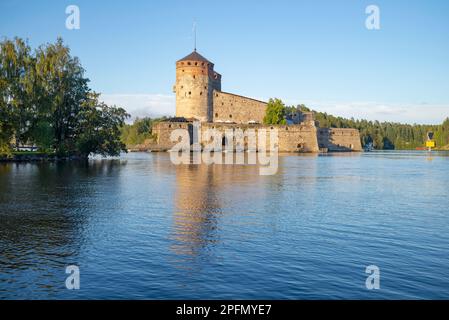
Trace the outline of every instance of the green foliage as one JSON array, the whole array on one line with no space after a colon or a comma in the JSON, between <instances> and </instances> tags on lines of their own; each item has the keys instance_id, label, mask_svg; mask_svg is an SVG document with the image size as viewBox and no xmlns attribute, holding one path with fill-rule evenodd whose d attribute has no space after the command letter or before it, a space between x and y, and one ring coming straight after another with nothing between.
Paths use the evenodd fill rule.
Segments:
<instances>
[{"instance_id":1,"label":"green foliage","mask_svg":"<svg viewBox=\"0 0 449 320\"><path fill-rule=\"evenodd\" d=\"M103 103L98 101L98 94L93 93L89 95L88 99L82 105L77 118L79 125L76 129L77 133L76 145L79 152L82 156L87 156L92 153L97 154L114 156L118 156L122 150L126 152L126 147L121 140L121 133L120 129L124 124L124 120L129 116L124 109L115 107L110 107Z\"/></svg>"},{"instance_id":2,"label":"green foliage","mask_svg":"<svg viewBox=\"0 0 449 320\"><path fill-rule=\"evenodd\" d=\"M167 118L164 117L152 119L152 118L147 117L142 119L136 118L132 124L126 124L122 127L121 132L121 139L124 144L130 147L135 146L140 144L144 144L145 140L149 139L153 139L155 138L152 132L152 128L154 124Z\"/></svg>"},{"instance_id":3,"label":"green foliage","mask_svg":"<svg viewBox=\"0 0 449 320\"><path fill-rule=\"evenodd\" d=\"M98 101L98 94L91 92L88 86L89 81L84 75L84 71L77 57L72 57L69 49L59 37L54 44L47 44L40 46L33 54L27 43L18 38L0 42L0 150L11 150L11 140L15 139L15 147L25 144L37 144L42 151L54 151L59 155L80 155L87 156L91 153L98 153L104 155L116 155L125 147L120 141L120 129L128 115L122 108L110 107Z\"/></svg>"},{"instance_id":4,"label":"green foliage","mask_svg":"<svg viewBox=\"0 0 449 320\"><path fill-rule=\"evenodd\" d=\"M303 104L300 104L296 107L302 112L309 112L312 110L310 109Z\"/></svg>"},{"instance_id":5,"label":"green foliage","mask_svg":"<svg viewBox=\"0 0 449 320\"><path fill-rule=\"evenodd\" d=\"M17 144L28 139L29 135L29 131L33 118L33 111L35 107L33 99L33 78L32 78L34 62L33 58L30 53L32 49L22 39L16 38L12 40L5 40L0 43L0 89L1 95L0 112L2 116L2 122L1 126L3 143L8 143L13 134Z\"/></svg>"},{"instance_id":6,"label":"green foliage","mask_svg":"<svg viewBox=\"0 0 449 320\"><path fill-rule=\"evenodd\" d=\"M54 130L51 124L51 122L43 120L44 119L39 119L35 124L32 129L31 134L34 143L39 146L40 150L44 151L48 151L52 149L53 145L54 137Z\"/></svg>"},{"instance_id":7,"label":"green foliage","mask_svg":"<svg viewBox=\"0 0 449 320\"><path fill-rule=\"evenodd\" d=\"M270 99L267 106L266 113L265 118L264 116L263 123L266 124L286 124L286 118L285 120L286 112L287 112L285 104L280 99L274 98L276 99Z\"/></svg>"},{"instance_id":8,"label":"green foliage","mask_svg":"<svg viewBox=\"0 0 449 320\"><path fill-rule=\"evenodd\" d=\"M0 81L0 157L7 157L11 156L11 151L10 142L12 138L13 132L13 128L11 124L8 120L10 119L9 111L7 107L6 100L3 93L1 78Z\"/></svg>"},{"instance_id":9,"label":"green foliage","mask_svg":"<svg viewBox=\"0 0 449 320\"><path fill-rule=\"evenodd\" d=\"M90 91L87 84L89 80L84 77L84 71L77 57L71 57L69 48L65 46L60 37L55 44L49 44L39 47L36 53L36 76L37 88L36 92L39 108L40 106L40 117L52 124L54 135L54 147L57 153L61 155L76 153L76 141L74 141L74 134L77 128L78 115L81 110L81 105L86 102Z\"/></svg>"},{"instance_id":10,"label":"green foliage","mask_svg":"<svg viewBox=\"0 0 449 320\"><path fill-rule=\"evenodd\" d=\"M4 142L5 141L0 141L0 157L5 158L10 158L12 156L12 152L10 147L9 144Z\"/></svg>"}]
</instances>

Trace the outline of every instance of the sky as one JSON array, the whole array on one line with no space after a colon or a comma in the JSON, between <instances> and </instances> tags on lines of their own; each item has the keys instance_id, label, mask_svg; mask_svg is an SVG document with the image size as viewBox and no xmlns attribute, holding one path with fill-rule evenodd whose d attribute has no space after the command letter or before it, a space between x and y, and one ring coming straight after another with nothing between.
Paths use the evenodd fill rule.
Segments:
<instances>
[{"instance_id":1,"label":"sky","mask_svg":"<svg viewBox=\"0 0 449 320\"><path fill-rule=\"evenodd\" d=\"M194 46L192 26L197 21L197 51L216 64L214 69L222 74L222 90L263 100L276 96L288 104L303 103L316 110L331 113L339 116L411 123L441 123L449 114L449 0L402 0L388 1L340 0L276 1L252 0L204 1L200 0L178 1L170 0L160 1L50 0L32 1L0 0L0 38L11 38L17 36L27 39L33 48L43 43L54 42L59 35L71 49L72 54L79 57L94 90L101 93L105 103L121 105L135 117L175 115L175 98L172 88L175 81L175 62L192 51ZM80 29L70 30L66 28L66 8L70 5L77 5L80 11ZM380 30L369 30L365 23L369 15L365 11L368 5L376 5L379 9Z\"/></svg>"}]
</instances>

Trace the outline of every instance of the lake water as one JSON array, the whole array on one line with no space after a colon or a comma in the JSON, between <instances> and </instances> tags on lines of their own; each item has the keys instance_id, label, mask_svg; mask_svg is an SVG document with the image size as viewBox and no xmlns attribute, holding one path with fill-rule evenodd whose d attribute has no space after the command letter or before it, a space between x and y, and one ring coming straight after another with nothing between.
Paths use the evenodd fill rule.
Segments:
<instances>
[{"instance_id":1,"label":"lake water","mask_svg":"<svg viewBox=\"0 0 449 320\"><path fill-rule=\"evenodd\" d=\"M418 152L372 152L367 153L320 155L286 155L280 157L278 175L260 176L257 165L172 165L167 153L138 153L125 155L119 160L92 160L87 164L64 163L20 164L0 164L0 299L54 299L102 298L164 299L387 299L420 298L449 299L449 154ZM80 290L68 290L65 286L67 265L78 265L80 270ZM380 270L380 290L367 290L365 267L376 264Z\"/></svg>"}]
</instances>

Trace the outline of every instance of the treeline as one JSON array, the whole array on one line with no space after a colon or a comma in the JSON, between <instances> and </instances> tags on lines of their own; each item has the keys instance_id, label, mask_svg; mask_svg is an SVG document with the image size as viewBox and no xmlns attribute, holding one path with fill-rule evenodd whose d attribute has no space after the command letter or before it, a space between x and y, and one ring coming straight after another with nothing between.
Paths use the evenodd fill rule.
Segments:
<instances>
[{"instance_id":1,"label":"treeline","mask_svg":"<svg viewBox=\"0 0 449 320\"><path fill-rule=\"evenodd\" d=\"M154 118L146 117L144 118L136 118L132 124L124 124L121 130L121 140L126 146L131 147L144 144L148 140L152 140L156 137L152 133L152 128L155 123L168 119L166 117L158 118Z\"/></svg>"},{"instance_id":2,"label":"treeline","mask_svg":"<svg viewBox=\"0 0 449 320\"><path fill-rule=\"evenodd\" d=\"M41 151L55 153L59 156L75 156L86 157L92 153L106 155L118 155L126 147L121 141L121 128L124 124L124 120L129 116L124 109L114 106L109 106L99 101L99 94L92 91L88 85L89 80L84 75L84 70L78 58L71 56L70 51L60 38L56 42L42 45L33 51L25 41L19 38L11 40L6 39L0 42L0 156L10 155L22 145L37 145Z\"/></svg>"},{"instance_id":3,"label":"treeline","mask_svg":"<svg viewBox=\"0 0 449 320\"><path fill-rule=\"evenodd\" d=\"M316 119L319 123L320 127L331 128L357 128L360 132L363 146L371 143L375 149L414 149L424 147L427 139L427 133L430 131L434 133L434 139L438 147L444 147L449 145L449 118L446 118L441 125L434 125L406 124L387 122L348 119L312 110L301 104L299 108L304 111L313 111Z\"/></svg>"}]
</instances>

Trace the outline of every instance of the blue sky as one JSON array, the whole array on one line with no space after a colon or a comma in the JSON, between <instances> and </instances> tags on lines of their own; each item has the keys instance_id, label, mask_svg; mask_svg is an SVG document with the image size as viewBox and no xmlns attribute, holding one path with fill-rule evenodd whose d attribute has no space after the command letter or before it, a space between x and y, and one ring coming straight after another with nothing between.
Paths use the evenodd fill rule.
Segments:
<instances>
[{"instance_id":1,"label":"blue sky","mask_svg":"<svg viewBox=\"0 0 449 320\"><path fill-rule=\"evenodd\" d=\"M304 103L315 109L349 117L421 123L440 123L449 113L449 1L441 0L378 1L348 0L311 1L136 1L78 1L26 1L0 0L0 37L26 37L33 47L61 36L85 67L93 89L102 93L106 102L119 104L126 108L135 116L169 114L174 114L174 95L171 91L175 78L175 62L193 50L192 23L197 22L198 51L214 63L216 70L223 75L222 90L265 100L271 97L279 97L291 104ZM81 30L65 29L66 7L73 4L80 8ZM373 3L380 8L380 30L367 30L365 8Z\"/></svg>"}]
</instances>

